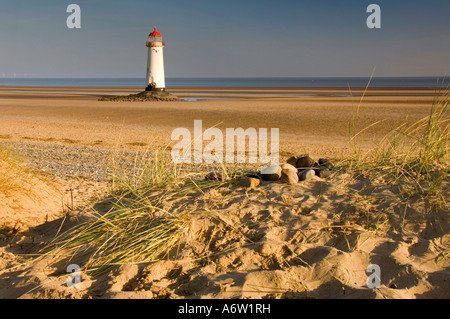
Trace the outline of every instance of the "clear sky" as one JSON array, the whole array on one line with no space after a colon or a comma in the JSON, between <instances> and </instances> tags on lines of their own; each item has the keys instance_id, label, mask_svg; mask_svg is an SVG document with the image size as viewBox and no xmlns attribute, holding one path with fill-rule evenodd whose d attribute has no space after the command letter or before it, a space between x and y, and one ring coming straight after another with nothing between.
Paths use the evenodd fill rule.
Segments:
<instances>
[{"instance_id":1,"label":"clear sky","mask_svg":"<svg viewBox=\"0 0 450 319\"><path fill-rule=\"evenodd\" d=\"M35 77L145 77L147 48L144 43L155 25L161 33L166 43L165 56L166 77L256 77L369 76L376 66L376 76L442 76L450 74L450 0L271 0L158 0L38 0L2 0L0 4L0 76ZM81 6L81 29L70 29L66 27L67 7L71 2ZM366 7L373 2L381 6L381 29L368 29Z\"/></svg>"}]
</instances>

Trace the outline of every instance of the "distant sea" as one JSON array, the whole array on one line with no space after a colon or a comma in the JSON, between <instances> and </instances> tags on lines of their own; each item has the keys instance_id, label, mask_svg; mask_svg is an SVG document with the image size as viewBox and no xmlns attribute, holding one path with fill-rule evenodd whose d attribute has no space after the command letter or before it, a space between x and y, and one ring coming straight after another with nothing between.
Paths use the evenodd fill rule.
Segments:
<instances>
[{"instance_id":1,"label":"distant sea","mask_svg":"<svg viewBox=\"0 0 450 319\"><path fill-rule=\"evenodd\" d=\"M166 78L166 87L365 87L368 83L369 77L284 77L260 78ZM0 86L23 86L76 87L145 87L145 79L141 78L0 78ZM450 82L448 78L438 77L378 77L371 80L370 87L410 87L415 88L419 87L430 88L447 88Z\"/></svg>"}]
</instances>

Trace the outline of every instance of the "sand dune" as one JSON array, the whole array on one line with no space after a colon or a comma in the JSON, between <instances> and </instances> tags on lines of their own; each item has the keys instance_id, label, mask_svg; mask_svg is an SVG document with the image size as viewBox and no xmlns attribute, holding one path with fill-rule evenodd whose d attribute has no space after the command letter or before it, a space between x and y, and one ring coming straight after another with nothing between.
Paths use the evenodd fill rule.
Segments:
<instances>
[{"instance_id":1,"label":"sand dune","mask_svg":"<svg viewBox=\"0 0 450 319\"><path fill-rule=\"evenodd\" d=\"M445 212L427 213L422 205L406 206L396 205L396 195L393 189L377 183L369 184L374 190L362 197L360 192L368 186L366 180L352 179L345 175L338 175L330 180L315 179L290 186L280 182L264 182L260 188L247 192L239 188L215 190L189 203L186 208L193 212L190 236L186 238L177 258L149 264L120 266L94 279L83 275L82 288L75 290L66 286L66 276L59 277L61 264L43 260L29 268L25 277L20 277L20 270L1 276L0 296L14 298L63 298L81 298L89 296L97 298L330 298L449 298L448 260L436 261L448 243L449 220ZM29 235L45 240L53 235L63 219L35 228ZM381 288L367 289L367 266L377 264L381 269ZM80 220L80 213L72 212L66 221L65 227ZM403 220L396 210L404 206L408 212ZM220 208L214 208L213 198L224 203ZM384 224L378 223L383 214L388 219ZM29 244L25 251L34 251L37 247ZM12 251L20 251L19 242ZM356 191L344 187L350 184ZM36 285L41 285L39 289L31 291ZM75 256L70 262L78 263ZM206 259L197 259L204 254ZM206 210L212 213L199 213Z\"/></svg>"}]
</instances>

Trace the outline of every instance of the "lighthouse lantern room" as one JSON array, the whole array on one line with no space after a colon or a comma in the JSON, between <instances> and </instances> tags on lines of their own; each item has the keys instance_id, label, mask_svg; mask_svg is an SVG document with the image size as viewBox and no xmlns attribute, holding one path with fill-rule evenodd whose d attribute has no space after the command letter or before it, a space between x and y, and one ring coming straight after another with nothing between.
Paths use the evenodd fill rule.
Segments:
<instances>
[{"instance_id":1,"label":"lighthouse lantern room","mask_svg":"<svg viewBox=\"0 0 450 319\"><path fill-rule=\"evenodd\" d=\"M148 48L147 73L146 79L147 83L146 91L165 91L165 79L164 70L163 49L165 45L163 41L162 36L155 27L153 32L149 34L146 44Z\"/></svg>"}]
</instances>

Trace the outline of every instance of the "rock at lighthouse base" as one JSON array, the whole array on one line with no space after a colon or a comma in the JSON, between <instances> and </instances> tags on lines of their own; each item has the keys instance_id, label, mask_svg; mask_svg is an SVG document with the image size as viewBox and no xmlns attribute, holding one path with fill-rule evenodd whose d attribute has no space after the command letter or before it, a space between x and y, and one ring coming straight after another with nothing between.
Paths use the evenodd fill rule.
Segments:
<instances>
[{"instance_id":1,"label":"rock at lighthouse base","mask_svg":"<svg viewBox=\"0 0 450 319\"><path fill-rule=\"evenodd\" d=\"M180 99L176 96L167 92L163 91L144 91L137 94L139 96L146 96L153 97L158 100L161 100L176 101Z\"/></svg>"},{"instance_id":2,"label":"rock at lighthouse base","mask_svg":"<svg viewBox=\"0 0 450 319\"><path fill-rule=\"evenodd\" d=\"M158 101L179 101L179 98L177 96L164 92L149 91L145 91L137 94L133 94L116 96L112 96L100 98L99 101L124 102L135 102Z\"/></svg>"}]
</instances>

